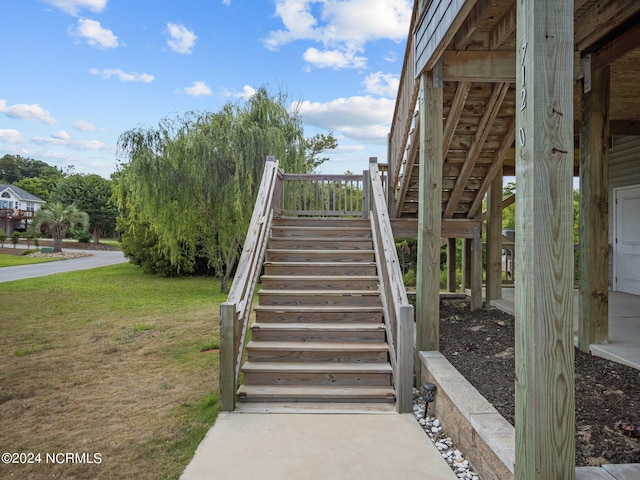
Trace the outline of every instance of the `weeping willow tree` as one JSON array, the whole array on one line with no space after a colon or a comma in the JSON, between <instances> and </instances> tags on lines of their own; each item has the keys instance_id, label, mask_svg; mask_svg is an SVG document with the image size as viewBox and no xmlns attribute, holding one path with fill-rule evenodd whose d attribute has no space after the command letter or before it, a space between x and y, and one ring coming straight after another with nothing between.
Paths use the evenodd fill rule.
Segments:
<instances>
[{"instance_id":1,"label":"weeping willow tree","mask_svg":"<svg viewBox=\"0 0 640 480\"><path fill-rule=\"evenodd\" d=\"M116 196L121 213L118 224L122 233L123 249L133 262L143 266L146 270L167 275L188 274L205 270L222 277L221 288L226 292L228 281L239 256L251 216L266 157L273 154L287 172L307 173L318 165L317 154L336 146L332 134L320 139L322 146L318 147L318 140L305 140L300 117L286 109L284 95L271 95L266 88L262 88L243 104L226 104L219 112L190 113L161 120L156 128L137 128L123 133L118 140L118 152L125 158L116 179Z\"/></svg>"}]
</instances>

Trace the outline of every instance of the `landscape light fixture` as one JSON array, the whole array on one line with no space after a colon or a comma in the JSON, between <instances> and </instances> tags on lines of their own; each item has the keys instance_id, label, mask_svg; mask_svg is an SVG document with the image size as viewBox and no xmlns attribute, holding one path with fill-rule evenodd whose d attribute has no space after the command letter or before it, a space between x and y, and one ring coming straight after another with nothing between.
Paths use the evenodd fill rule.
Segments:
<instances>
[{"instance_id":1,"label":"landscape light fixture","mask_svg":"<svg viewBox=\"0 0 640 480\"><path fill-rule=\"evenodd\" d=\"M425 409L423 419L424 417L426 420L429 403L434 402L434 395L437 389L437 388L432 382L427 382L422 385L422 394L421 398L425 403Z\"/></svg>"}]
</instances>

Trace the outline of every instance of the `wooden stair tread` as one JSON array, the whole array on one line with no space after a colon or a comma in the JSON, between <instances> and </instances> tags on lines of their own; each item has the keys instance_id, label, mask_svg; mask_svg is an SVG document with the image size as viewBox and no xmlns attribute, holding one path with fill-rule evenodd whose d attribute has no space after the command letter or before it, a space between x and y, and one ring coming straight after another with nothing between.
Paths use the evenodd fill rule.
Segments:
<instances>
[{"instance_id":1,"label":"wooden stair tread","mask_svg":"<svg viewBox=\"0 0 640 480\"><path fill-rule=\"evenodd\" d=\"M339 305L335 306L289 305L257 305L253 308L257 311L268 311L280 313L316 313L320 312L333 313L355 313L366 312L379 314L383 312L382 306L357 306Z\"/></svg>"},{"instance_id":2,"label":"wooden stair tread","mask_svg":"<svg viewBox=\"0 0 640 480\"><path fill-rule=\"evenodd\" d=\"M330 399L365 398L385 398L391 401L395 400L395 390L391 387L371 387L355 386L351 387L335 386L306 386L268 385L264 386L258 385L241 385L238 390L239 396L271 397L275 398L280 397L294 397L300 399L319 399L323 398Z\"/></svg>"},{"instance_id":3,"label":"wooden stair tread","mask_svg":"<svg viewBox=\"0 0 640 480\"><path fill-rule=\"evenodd\" d=\"M340 402L339 400L320 402L304 401L306 402L284 401L272 401L268 402L252 401L242 401L242 398L236 406L235 412L240 413L258 413L262 414L266 413L277 414L380 414L395 415L397 412L394 403L387 401L358 403L360 402Z\"/></svg>"},{"instance_id":4,"label":"wooden stair tread","mask_svg":"<svg viewBox=\"0 0 640 480\"><path fill-rule=\"evenodd\" d=\"M277 290L265 289L260 289L258 294L267 295L287 295L291 296L300 295L336 296L376 296L380 295L380 290L331 290L321 289L317 290L291 289L281 289Z\"/></svg>"},{"instance_id":5,"label":"wooden stair tread","mask_svg":"<svg viewBox=\"0 0 640 480\"><path fill-rule=\"evenodd\" d=\"M376 263L372 261L362 261L340 262L334 262L330 261L324 262L314 262L294 261L290 262L286 261L265 261L264 264L266 266L272 265L277 266L303 266L314 267L320 269L326 266L336 267L359 266L376 266Z\"/></svg>"},{"instance_id":6,"label":"wooden stair tread","mask_svg":"<svg viewBox=\"0 0 640 480\"><path fill-rule=\"evenodd\" d=\"M334 373L392 373L392 369L389 363L359 363L355 362L349 363L305 362L263 362L247 361L243 367L243 371L266 372L316 373L325 373L329 374Z\"/></svg>"},{"instance_id":7,"label":"wooden stair tread","mask_svg":"<svg viewBox=\"0 0 640 480\"><path fill-rule=\"evenodd\" d=\"M285 279L298 280L320 280L325 281L329 280L338 281L350 281L355 279L365 281L378 281L378 276L373 275L277 275L268 274L260 276L262 280L273 280Z\"/></svg>"},{"instance_id":8,"label":"wooden stair tread","mask_svg":"<svg viewBox=\"0 0 640 480\"><path fill-rule=\"evenodd\" d=\"M247 350L253 350L288 351L292 350L301 351L317 351L356 352L373 351L377 352L388 351L390 347L385 343L373 342L369 343L353 342L301 342L297 341L287 342L263 341L258 341L252 340L247 346Z\"/></svg>"},{"instance_id":9,"label":"wooden stair tread","mask_svg":"<svg viewBox=\"0 0 640 480\"><path fill-rule=\"evenodd\" d=\"M315 254L325 254L327 255L339 253L343 253L346 255L356 253L354 252L365 254L373 254L376 252L372 249L360 249L355 251L353 250L341 250L333 249L329 250L325 249L295 249L267 248L267 253L293 253L298 254L302 253Z\"/></svg>"},{"instance_id":10,"label":"wooden stair tread","mask_svg":"<svg viewBox=\"0 0 640 480\"><path fill-rule=\"evenodd\" d=\"M355 331L385 331L385 326L381 323L373 323L369 324L360 322L356 323L346 322L342 323L332 322L314 323L310 322L306 323L267 323L257 322L253 324L252 329L257 330L272 330L295 331Z\"/></svg>"}]
</instances>

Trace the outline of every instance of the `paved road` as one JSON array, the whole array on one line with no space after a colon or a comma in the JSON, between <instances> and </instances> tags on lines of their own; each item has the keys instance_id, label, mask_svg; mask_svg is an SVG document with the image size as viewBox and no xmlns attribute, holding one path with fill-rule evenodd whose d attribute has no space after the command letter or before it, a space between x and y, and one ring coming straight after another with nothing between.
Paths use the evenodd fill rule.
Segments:
<instances>
[{"instance_id":1,"label":"paved road","mask_svg":"<svg viewBox=\"0 0 640 480\"><path fill-rule=\"evenodd\" d=\"M50 262L20 266L0 268L0 282L4 282L50 275L58 273L95 268L110 265L127 262L128 261L120 251L80 250L72 249L63 249L63 251L83 252L91 254L91 256Z\"/></svg>"}]
</instances>

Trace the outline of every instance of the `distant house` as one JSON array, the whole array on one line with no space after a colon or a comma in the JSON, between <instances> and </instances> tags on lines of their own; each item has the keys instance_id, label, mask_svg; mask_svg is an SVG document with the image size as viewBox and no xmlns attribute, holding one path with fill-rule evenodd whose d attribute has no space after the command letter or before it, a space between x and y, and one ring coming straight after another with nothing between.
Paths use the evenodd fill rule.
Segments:
<instances>
[{"instance_id":1,"label":"distant house","mask_svg":"<svg viewBox=\"0 0 640 480\"><path fill-rule=\"evenodd\" d=\"M36 212L41 208L45 201L34 195L14 185L0 184L0 229L9 235L15 230L20 231L25 231Z\"/></svg>"}]
</instances>

